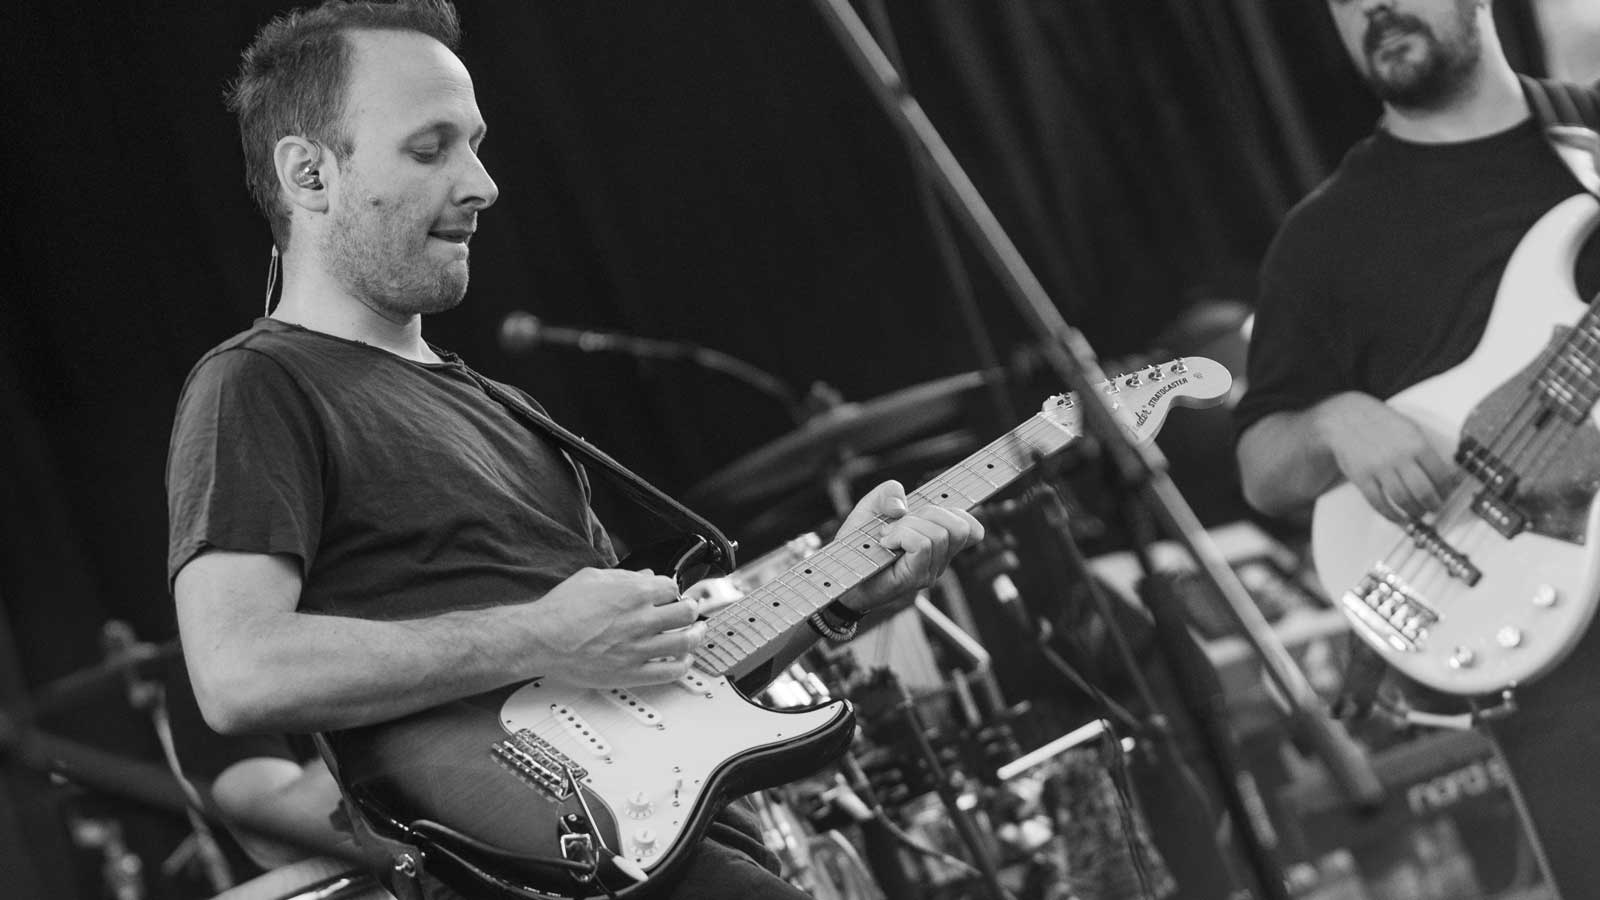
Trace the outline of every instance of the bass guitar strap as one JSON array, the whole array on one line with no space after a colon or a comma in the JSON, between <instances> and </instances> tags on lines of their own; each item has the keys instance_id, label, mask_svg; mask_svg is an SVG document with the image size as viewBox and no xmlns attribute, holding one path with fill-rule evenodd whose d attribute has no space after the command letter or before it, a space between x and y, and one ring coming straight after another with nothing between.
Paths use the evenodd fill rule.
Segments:
<instances>
[{"instance_id":1,"label":"bass guitar strap","mask_svg":"<svg viewBox=\"0 0 1600 900\"><path fill-rule=\"evenodd\" d=\"M1600 101L1593 92L1577 85L1548 79L1538 79L1519 74L1523 91L1535 116L1544 128L1545 135L1553 150L1588 192L1600 196L1600 121Z\"/></svg>"}]
</instances>

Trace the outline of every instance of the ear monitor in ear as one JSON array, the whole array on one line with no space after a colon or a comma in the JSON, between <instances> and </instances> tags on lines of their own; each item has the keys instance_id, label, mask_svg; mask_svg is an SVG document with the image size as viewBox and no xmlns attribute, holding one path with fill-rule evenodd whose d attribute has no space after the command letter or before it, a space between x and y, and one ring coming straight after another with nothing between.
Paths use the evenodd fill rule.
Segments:
<instances>
[{"instance_id":1,"label":"ear monitor in ear","mask_svg":"<svg viewBox=\"0 0 1600 900\"><path fill-rule=\"evenodd\" d=\"M312 190L319 190L324 187L318 172L309 162L295 175L295 183L301 187Z\"/></svg>"}]
</instances>

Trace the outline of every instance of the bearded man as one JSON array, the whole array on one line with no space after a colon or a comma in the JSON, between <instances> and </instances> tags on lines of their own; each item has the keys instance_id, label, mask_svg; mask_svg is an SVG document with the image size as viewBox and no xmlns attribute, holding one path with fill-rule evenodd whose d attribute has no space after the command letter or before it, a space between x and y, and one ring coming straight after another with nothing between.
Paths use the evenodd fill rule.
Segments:
<instances>
[{"instance_id":1,"label":"bearded man","mask_svg":"<svg viewBox=\"0 0 1600 900\"><path fill-rule=\"evenodd\" d=\"M1464 361L1480 343L1509 257L1532 225L1553 207L1584 189L1547 142L1496 35L1490 0L1329 0L1333 19L1354 65L1384 104L1378 128L1349 151L1336 172L1287 216L1264 261L1248 367L1249 389L1237 409L1238 457L1246 499L1264 514L1283 515L1304 511L1321 493L1347 481L1378 514L1399 522L1436 511L1459 479L1457 468L1435 449L1419 425L1383 401ZM1519 691L1522 709L1499 729L1502 747L1524 790L1536 829L1566 896L1591 896L1600 886L1600 860L1586 836L1592 808L1600 796L1600 695L1600 638L1592 632L1557 671ZM1591 238L1583 248L1573 277L1580 297L1590 298L1600 286L1600 244Z\"/></svg>"}]
</instances>

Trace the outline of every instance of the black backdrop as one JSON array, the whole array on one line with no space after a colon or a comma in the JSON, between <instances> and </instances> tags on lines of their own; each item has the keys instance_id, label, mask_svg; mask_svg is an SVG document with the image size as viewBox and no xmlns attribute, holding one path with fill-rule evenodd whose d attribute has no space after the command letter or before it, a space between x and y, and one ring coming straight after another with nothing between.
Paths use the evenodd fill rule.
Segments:
<instances>
[{"instance_id":1,"label":"black backdrop","mask_svg":"<svg viewBox=\"0 0 1600 900\"><path fill-rule=\"evenodd\" d=\"M693 341L739 355L801 387L822 378L854 400L976 366L977 358L938 259L905 150L806 1L701 0L691 3L465 2L465 51L491 135L482 153L502 192L475 240L473 283L464 306L429 323L429 338L532 392L569 424L667 488L679 491L787 428L784 412L738 383L685 368L551 350L513 357L494 338L506 313L525 308L548 320ZM259 315L269 239L243 192L235 130L219 99L241 48L281 3L120 4L57 0L11 5L0 55L5 166L0 195L9 228L0 316L0 524L0 605L10 620L22 680L35 685L95 661L98 625L115 615L151 639L172 633L164 576L163 456L172 407L184 373L201 352ZM1354 82L1319 0L1259 4L1218 0L896 0L889 12L911 85L1070 321L1108 358L1139 352L1180 313L1207 297L1250 299L1252 268L1279 217L1371 122L1376 108ZM1027 341L1023 327L976 262L974 295L1003 355ZM113 714L51 721L61 731L147 754L140 725ZM1524 6L1499 4L1512 19L1512 51L1534 71Z\"/></svg>"}]
</instances>

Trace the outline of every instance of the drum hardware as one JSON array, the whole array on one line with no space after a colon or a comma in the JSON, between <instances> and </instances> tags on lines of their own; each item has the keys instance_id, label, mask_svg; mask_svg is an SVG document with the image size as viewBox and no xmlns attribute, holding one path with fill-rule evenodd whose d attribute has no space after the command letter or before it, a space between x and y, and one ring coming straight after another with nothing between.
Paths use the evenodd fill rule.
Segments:
<instances>
[{"instance_id":1,"label":"drum hardware","mask_svg":"<svg viewBox=\"0 0 1600 900\"><path fill-rule=\"evenodd\" d=\"M747 505L816 484L826 465L840 459L904 444L907 440L949 425L965 413L968 398L984 385L981 373L968 372L918 384L863 402L841 402L811 416L796 429L752 451L690 488L684 496L692 503L727 508Z\"/></svg>"},{"instance_id":2,"label":"drum hardware","mask_svg":"<svg viewBox=\"0 0 1600 900\"><path fill-rule=\"evenodd\" d=\"M897 695L893 708L902 718L912 738L912 742L930 776L934 793L942 804L957 835L967 850L979 876L977 880L981 890L995 900L1010 900L1011 895L1001 883L991 847L977 827L972 814L972 800L963 800L962 785L942 762L930 739L928 727L917 709L917 705L889 670L881 670L874 674L874 679L884 691Z\"/></svg>"},{"instance_id":3,"label":"drum hardware","mask_svg":"<svg viewBox=\"0 0 1600 900\"><path fill-rule=\"evenodd\" d=\"M92 700L120 685L130 706L149 715L167 751L165 686L149 676L154 666L178 663L182 652L176 640L157 645L138 640L128 624L112 619L102 630L103 663L65 676L40 688L27 708L15 713L0 708L0 760L50 775L57 784L84 789L152 809L187 817L201 825L221 818L210 796L208 783L180 778L171 765L156 765L48 733L32 724L38 713L61 711ZM81 846L104 854L103 879L108 896L128 900L145 897L143 861L125 845L118 821L90 816L73 820L73 839ZM284 894L286 890L306 884L274 880L271 892L243 892L253 881L227 890L228 900L389 900L366 875L352 876L350 887L329 883L310 886L317 892ZM252 832L338 860L334 865L348 875L354 865L371 865L352 848L326 847L275 819L239 823ZM231 873L218 888L220 853L199 828L163 864L163 872L187 855L202 858L214 887L220 891L232 884Z\"/></svg>"}]
</instances>

